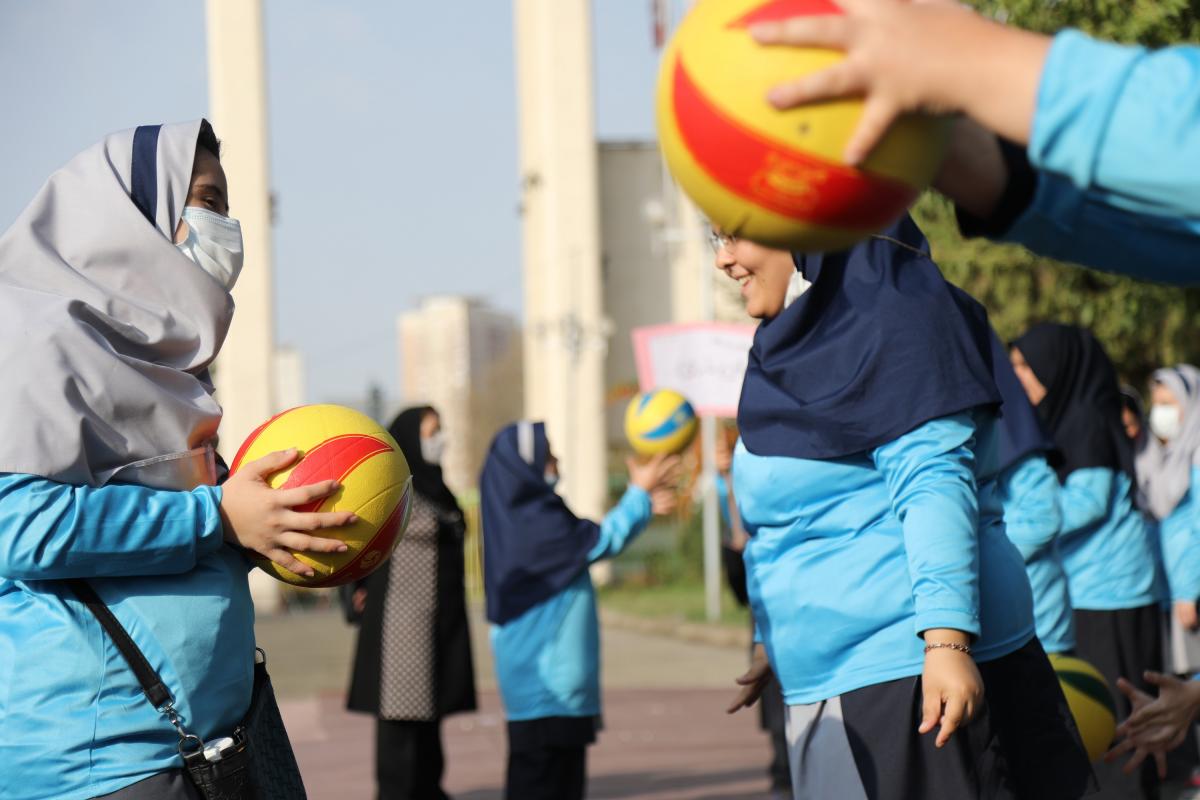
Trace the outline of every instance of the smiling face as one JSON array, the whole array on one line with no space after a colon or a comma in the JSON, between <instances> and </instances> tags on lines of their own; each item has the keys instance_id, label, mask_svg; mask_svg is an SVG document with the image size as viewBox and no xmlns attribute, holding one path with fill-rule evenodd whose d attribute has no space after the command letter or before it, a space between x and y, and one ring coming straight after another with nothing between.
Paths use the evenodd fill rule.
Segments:
<instances>
[{"instance_id":1,"label":"smiling face","mask_svg":"<svg viewBox=\"0 0 1200 800\"><path fill-rule=\"evenodd\" d=\"M754 318L767 319L775 317L783 310L790 281L796 270L791 253L785 250L777 250L742 239L727 239L722 242L715 255L715 267L740 284L742 297L747 313Z\"/></svg>"}]
</instances>

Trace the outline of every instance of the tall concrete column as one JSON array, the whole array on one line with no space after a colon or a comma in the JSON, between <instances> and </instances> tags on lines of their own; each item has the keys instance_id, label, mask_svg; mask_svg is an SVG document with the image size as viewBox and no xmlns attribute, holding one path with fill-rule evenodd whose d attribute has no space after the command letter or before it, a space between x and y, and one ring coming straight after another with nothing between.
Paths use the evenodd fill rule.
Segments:
<instances>
[{"instance_id":1,"label":"tall concrete column","mask_svg":"<svg viewBox=\"0 0 1200 800\"><path fill-rule=\"evenodd\" d=\"M273 269L263 22L261 0L207 0L206 6L210 120L223 143L222 164L228 180L232 216L241 221L245 252L244 267L233 293L237 306L233 324L216 365L217 398L225 410L220 430L221 451L227 460L233 455L247 434L274 413L272 372L274 345L272 274Z\"/></svg>"},{"instance_id":2,"label":"tall concrete column","mask_svg":"<svg viewBox=\"0 0 1200 800\"><path fill-rule=\"evenodd\" d=\"M604 367L608 330L602 307L598 177L593 104L591 8L589 0L514 0L521 171L523 184L523 253L525 297L525 401L528 417L544 420L553 446L562 463L563 493L577 514L595 517L606 511L606 462L604 412Z\"/></svg>"}]
</instances>

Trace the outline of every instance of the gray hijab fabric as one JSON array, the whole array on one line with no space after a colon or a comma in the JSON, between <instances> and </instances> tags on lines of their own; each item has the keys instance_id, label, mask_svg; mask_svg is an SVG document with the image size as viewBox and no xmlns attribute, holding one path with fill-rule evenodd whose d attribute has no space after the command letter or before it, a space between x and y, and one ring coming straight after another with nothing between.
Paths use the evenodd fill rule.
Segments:
<instances>
[{"instance_id":1,"label":"gray hijab fabric","mask_svg":"<svg viewBox=\"0 0 1200 800\"><path fill-rule=\"evenodd\" d=\"M1137 454L1136 466L1139 488L1139 505L1161 520L1169 516L1190 489L1192 465L1200 462L1200 369L1185 363L1175 367L1159 369L1152 376L1152 382L1161 383L1177 398L1183 420L1179 434L1164 445L1151 433L1146 436L1144 444Z\"/></svg>"},{"instance_id":2,"label":"gray hijab fabric","mask_svg":"<svg viewBox=\"0 0 1200 800\"><path fill-rule=\"evenodd\" d=\"M111 134L55 172L12 226L0 236L0 408L0 472L34 474L69 484L99 486L112 482L136 483L164 489L188 489L215 481L213 442L221 415L207 371L224 341L233 313L232 296L172 243L187 197L201 119L185 123L142 127Z\"/></svg>"}]
</instances>

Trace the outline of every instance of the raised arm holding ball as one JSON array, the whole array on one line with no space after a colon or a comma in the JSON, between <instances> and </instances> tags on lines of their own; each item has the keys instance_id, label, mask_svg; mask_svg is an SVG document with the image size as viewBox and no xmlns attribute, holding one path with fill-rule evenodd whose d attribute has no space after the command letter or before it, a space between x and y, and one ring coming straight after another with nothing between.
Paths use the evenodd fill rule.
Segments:
<instances>
[{"instance_id":1,"label":"raised arm holding ball","mask_svg":"<svg viewBox=\"0 0 1200 800\"><path fill-rule=\"evenodd\" d=\"M1156 50L1097 41L1071 29L1049 37L997 24L961 6L942 2L910 3L897 0L838 0L828 14L775 20L752 27L752 35L764 45L825 48L845 51L845 61L773 88L768 98L778 109L849 97L864 98L863 116L843 155L849 163L860 164L896 119L911 112L960 113L979 127L958 124L950 156L936 185L968 213L965 232L1013 241L1045 255L1144 278L1179 283L1200 283L1200 105L1200 48L1188 44ZM1000 144L983 130L1009 141L1015 152L1002 152Z\"/></svg>"},{"instance_id":2,"label":"raised arm holding ball","mask_svg":"<svg viewBox=\"0 0 1200 800\"><path fill-rule=\"evenodd\" d=\"M640 462L629 459L629 488L599 524L575 515L555 489L560 468L542 423L522 422L504 428L493 440L480 480L484 549L484 586L498 684L506 715L509 752L506 779L506 798L549 797L564 800L582 800L586 789L586 749L594 740L601 707L599 671L599 627L594 589L588 569L592 563L618 555L644 530L653 514L674 510L674 488L680 458L664 452Z\"/></svg>"}]
</instances>

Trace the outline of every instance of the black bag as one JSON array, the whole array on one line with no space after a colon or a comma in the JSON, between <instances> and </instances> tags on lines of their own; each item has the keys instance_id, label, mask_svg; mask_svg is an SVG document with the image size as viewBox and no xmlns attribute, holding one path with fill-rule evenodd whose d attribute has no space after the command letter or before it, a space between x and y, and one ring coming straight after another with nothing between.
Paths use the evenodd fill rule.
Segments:
<instances>
[{"instance_id":1,"label":"black bag","mask_svg":"<svg viewBox=\"0 0 1200 800\"><path fill-rule=\"evenodd\" d=\"M255 664L252 698L249 710L232 735L209 745L185 730L174 708L174 698L124 628L87 582L83 580L70 580L68 585L96 617L134 672L148 700L175 728L179 735L178 748L188 774L205 800L307 800L302 778L275 698L265 663L265 653L259 648Z\"/></svg>"}]
</instances>

